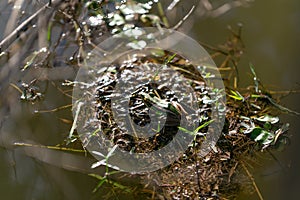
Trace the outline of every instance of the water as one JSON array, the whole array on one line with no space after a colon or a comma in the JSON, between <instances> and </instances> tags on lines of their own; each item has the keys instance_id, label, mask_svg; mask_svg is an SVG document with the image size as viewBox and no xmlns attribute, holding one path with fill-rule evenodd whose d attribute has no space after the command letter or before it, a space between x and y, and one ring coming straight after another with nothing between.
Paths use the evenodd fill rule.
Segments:
<instances>
[{"instance_id":1,"label":"water","mask_svg":"<svg viewBox=\"0 0 300 200\"><path fill-rule=\"evenodd\" d=\"M45 148L29 147L16 147L12 145L16 142L24 142L34 144L42 144L53 145L60 144L67 136L71 125L67 123L62 123L62 119L67 120L71 120L72 114L70 109L63 109L57 112L51 113L34 113L38 110L48 110L65 105L71 104L71 99L62 93L58 94L56 87L61 86L61 80L74 78L76 74L76 69L66 68L68 71L58 72L61 70L51 69L46 71L32 70L21 72L21 66L24 66L25 60L33 50L37 50L43 47L43 41L37 36L43 30L40 25L38 30L33 27L27 27L30 34L19 35L20 39L12 49L12 54L8 62L5 62L7 54L0 59L0 89L1 93L0 104L1 108L0 113L1 118L0 133L0 187L1 199L89 199L93 196L92 191L97 182L94 178L87 176L88 173L103 173L102 169L92 170L89 168L94 161L91 157L85 157L83 153L59 152ZM39 79L33 88L38 92L45 94L43 97L44 101L26 101L20 102L21 93L9 83L13 83L22 89L20 80L28 84L35 78ZM12 6L6 5L6 1L1 1L0 6L1 19L0 22L1 31L0 36L1 40L11 32L4 33L6 25L11 18L10 14L15 11ZM43 1L16 1L26 11L23 20L43 6ZM57 77L52 81L44 81L50 76ZM45 10L44 15L49 14L49 10ZM12 20L10 23L14 24Z\"/></svg>"},{"instance_id":2,"label":"water","mask_svg":"<svg viewBox=\"0 0 300 200\"><path fill-rule=\"evenodd\" d=\"M192 29L191 34L199 40L209 44L218 44L224 41L228 34L226 27L228 25L234 26L240 22L244 24L242 37L246 47L246 51L240 63L241 86L246 86L251 80L251 76L249 68L249 61L255 66L256 72L265 86L283 91L299 88L300 61L298 56L300 41L300 11L299 13L300 2L296 0L289 1L283 6L279 0L270 2L266 1L255 1L251 7L235 9L218 18L201 20ZM299 122L299 117L287 115L282 115L282 121L291 123L289 132L292 136L292 144L287 147L286 151L276 153L277 157L287 169L283 170L273 159L263 163L269 167L259 167L259 170L255 172L255 178L265 199L298 199L298 195L297 191L300 186L300 175L298 171L300 164L300 157L297 155L300 150L299 142L300 138L298 131L300 127ZM281 103L299 112L300 108L299 101L300 97L299 93L285 97ZM258 199L255 193L253 196L241 195L240 199Z\"/></svg>"},{"instance_id":3,"label":"water","mask_svg":"<svg viewBox=\"0 0 300 200\"><path fill-rule=\"evenodd\" d=\"M55 108L72 102L68 97L57 93L55 86L50 81L48 86L38 84L40 91L48 90L44 103L26 103L20 104L19 99L20 93L8 84L24 76L24 74L14 73L7 73L7 66L0 62L1 78L1 99L0 104L1 108L0 163L0 188L1 198L8 199L89 199L93 197L92 190L97 183L97 180L85 174L90 173L103 173L103 169L91 170L92 158L86 157L81 154L66 152L62 153L51 150L31 147L12 147L13 142L23 142L56 145L67 137L71 124L62 123L61 119L70 119L71 113L69 109L51 113L34 114L35 110ZM240 65L241 85L246 85L251 81L248 63L253 63L258 75L265 85L281 90L299 88L299 64L298 53L300 42L300 14L299 10L300 4L299 0L291 0L282 5L280 0L270 2L264 1L255 1L250 8L237 8L217 18L199 19L194 18L194 24L186 33L198 40L210 44L219 44L226 40L228 33L226 29L227 24L234 26L239 22L244 23L243 34L243 40L246 46L246 52L241 61ZM286 169L282 169L275 161L270 160L263 163L268 167L259 167L253 171L258 185L265 199L296 199L298 189L300 185L300 175L297 171L300 167L300 160L297 154L300 150L298 130L300 128L299 118L287 115L282 115L282 120L291 124L290 132L293 136L291 145L283 152L276 153L277 157ZM283 99L282 104L300 112L299 101L300 94L294 94ZM13 60L10 67L17 69L27 53L23 51L23 54ZM60 80L74 77L76 70L62 74ZM3 31L7 20L0 20L0 38L3 39ZM241 194L240 199L258 199L256 194L251 195ZM1 17L9 15L9 9L1 10ZM4 6L3 0L0 7ZM57 98L49 98L53 95Z\"/></svg>"}]
</instances>

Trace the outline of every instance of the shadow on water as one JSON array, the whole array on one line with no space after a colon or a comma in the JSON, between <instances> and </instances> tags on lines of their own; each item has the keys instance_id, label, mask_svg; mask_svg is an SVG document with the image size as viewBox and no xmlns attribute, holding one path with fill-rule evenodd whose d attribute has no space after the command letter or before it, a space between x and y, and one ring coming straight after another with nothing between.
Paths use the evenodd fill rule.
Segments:
<instances>
[{"instance_id":1,"label":"shadow on water","mask_svg":"<svg viewBox=\"0 0 300 200\"><path fill-rule=\"evenodd\" d=\"M38 71L20 71L31 52L39 50L45 43L45 38L41 37L48 29L41 20L35 28L30 28L30 34L26 34L26 30L18 37L20 38L12 48L13 55L1 55L0 60L0 108L0 164L0 188L1 198L18 199L88 199L92 197L92 190L98 182L93 178L86 175L90 173L104 173L104 169L92 170L90 167L95 160L90 157L85 157L84 153L60 152L45 148L29 147L14 147L14 142L25 142L34 144L58 145L68 136L71 125L72 116L71 109L62 109L55 112L35 112L39 111L45 111L71 104L71 97L59 92L58 88L68 91L67 88L60 88L62 80L75 78L78 67L70 62L62 73L62 62L58 58L55 68ZM298 51L300 28L299 0L291 0L283 6L277 0L272 2L254 2L250 8L236 8L217 18L198 19L194 18L193 27L187 34L191 35L197 40L212 44L219 44L225 40L227 33L226 26L240 22L244 24L243 37L246 47L246 52L240 63L241 85L246 85L249 79L249 61L254 64L261 80L268 86L281 90L287 90L299 87L299 66ZM300 166L300 160L295 152L299 152L298 118L284 115L283 120L291 124L292 144L284 152L280 152L275 155L282 165L270 158L263 162L268 167L260 167L253 171L257 182L265 199L296 199L300 181L298 170ZM16 9L3 0L0 4L0 41L12 30L16 21L10 16ZM37 79L33 89L37 93L42 93L43 101L28 100L20 103L21 93L9 83L15 83L23 92L26 88L22 87L22 83L30 84L33 79ZM283 103L296 110L300 110L298 101L300 96L296 94L283 99ZM35 1L38 3L25 5L26 14L33 14L44 5L42 1ZM66 44L62 52L56 52L62 57L71 57L74 50L71 44ZM252 197L242 193L240 199L256 199L255 193ZM45 9L45 16L51 16L51 9ZM29 1L21 0L21 8ZM10 22L12 28L7 27ZM60 33L59 27L55 27ZM49 77L55 77L55 81ZM42 54L38 56L47 56ZM26 15L22 19L26 19Z\"/></svg>"}]
</instances>

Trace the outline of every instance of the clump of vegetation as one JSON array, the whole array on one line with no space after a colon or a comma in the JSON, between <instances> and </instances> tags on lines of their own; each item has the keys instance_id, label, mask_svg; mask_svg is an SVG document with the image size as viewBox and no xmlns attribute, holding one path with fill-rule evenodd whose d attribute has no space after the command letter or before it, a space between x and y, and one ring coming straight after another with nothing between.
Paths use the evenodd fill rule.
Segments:
<instances>
[{"instance_id":1,"label":"clump of vegetation","mask_svg":"<svg viewBox=\"0 0 300 200\"><path fill-rule=\"evenodd\" d=\"M289 124L280 122L278 115L283 112L288 112L298 114L290 110L279 105L272 95L264 88L256 74L252 65L249 66L253 76L253 84L246 88L239 88L237 84L238 80L237 71L237 63L243 49L240 32L238 34L234 32L226 43L219 48L206 46L212 51L212 56L222 56L226 58L218 64L226 84L227 102L226 122L221 135L216 146L210 153L203 157L199 157L199 150L193 146L175 163L157 172L150 174L145 177L145 181L153 180L151 186L155 188L158 196L162 194L168 199L181 199L188 198L195 199L200 197L202 199L232 199L243 190L246 188L248 192L256 192L260 199L264 199L255 181L248 168L250 163L256 160L256 156L262 151L266 151L272 154L270 150L281 149L290 141L286 134Z\"/></svg>"},{"instance_id":2,"label":"clump of vegetation","mask_svg":"<svg viewBox=\"0 0 300 200\"><path fill-rule=\"evenodd\" d=\"M210 53L212 58L218 60L217 65L225 83L227 97L226 108L226 121L221 136L216 145L210 153L203 157L199 156L200 147L195 144L200 143L203 137L195 137L195 141L184 154L174 163L158 171L142 175L125 174L124 176L138 178L139 182L134 186L126 186L126 182L118 183L117 173L106 166L105 175L89 174L100 180L94 192L107 185L111 188L117 188L120 193L128 193L134 196L141 196L150 199L232 199L245 187L250 184L261 200L263 198L248 168L248 163L260 152L281 148L289 142L286 132L290 125L280 122L278 115L283 112L299 114L280 105L276 96L272 95L261 83L253 65L249 65L253 80L253 84L246 88L240 88L238 84L238 62L244 51L244 45L241 38L241 26L237 32L230 28L230 37L224 44L217 47L202 44ZM180 27L188 18L195 8L191 9L182 20L171 27L162 7L162 2L146 0L134 1L97 1L93 0L62 2L52 0L51 5L42 8L45 10L50 9L49 13L50 19L46 26L47 40L44 44L49 46L27 46L33 53L24 60L20 70L24 73L34 73L34 71L41 71L31 80L23 80L21 77L19 81L10 85L18 90L23 101L33 103L44 101L45 94L40 90L44 82L50 83L57 89L57 93L70 96L74 83L71 77L67 78L57 77L57 73L51 74L49 68L59 72L63 67L72 69L70 73L74 74L83 63L90 50L97 47L98 43L110 36L130 30L151 26L158 28L166 27L175 29ZM66 141L56 147L44 146L43 147L66 151L85 152L74 127L74 123L64 118L60 121L69 125L71 130L66 136ZM14 47L23 41L8 43L12 36L1 41L2 46L8 46L7 49L2 48L1 58L0 62L5 62L16 52ZM47 110L39 110L35 113L53 113L70 107L70 105L64 105L55 109ZM164 54L160 57L149 57L144 59L160 61L172 56ZM181 61L179 56L174 56L170 61L175 66ZM113 189L107 194L107 198L113 198L117 190ZM30 30L29 21L21 26L19 32L26 26ZM178 69L188 74L190 69L182 67ZM207 12L214 16L223 11L216 8L214 14ZM197 132L205 133L205 125L197 130ZM175 9L177 1L173 1L171 9ZM105 160L101 163L96 163L93 167L105 164ZM201 124L208 125L209 117ZM17 146L31 145L23 143L16 143ZM107 160L113 152L111 152L106 156ZM43 77L43 72L48 73Z\"/></svg>"}]
</instances>

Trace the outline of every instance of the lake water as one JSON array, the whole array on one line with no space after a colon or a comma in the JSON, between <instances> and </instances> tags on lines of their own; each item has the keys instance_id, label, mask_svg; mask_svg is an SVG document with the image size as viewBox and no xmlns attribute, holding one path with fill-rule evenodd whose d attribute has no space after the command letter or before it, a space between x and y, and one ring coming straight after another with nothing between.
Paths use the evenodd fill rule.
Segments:
<instances>
[{"instance_id":1,"label":"lake water","mask_svg":"<svg viewBox=\"0 0 300 200\"><path fill-rule=\"evenodd\" d=\"M192 29L192 35L199 40L211 44L217 44L223 41L227 34L226 27L228 25L234 26L240 22L244 25L242 37L246 47L245 55L242 58L240 65L241 85L246 86L251 80L250 72L248 67L250 62L255 66L256 72L265 86L279 90L287 91L293 89L299 89L300 79L300 60L298 55L300 42L300 1L295 0L287 1L283 4L281 0L276 0L271 2L265 1L255 1L250 7L234 9L218 18L201 20ZM277 157L286 169L282 169L276 162L271 160L265 163L268 167L262 167L255 173L255 177L265 199L298 199L299 195L297 191L300 186L300 174L298 170L300 166L300 158L297 154L300 152L299 117L288 115L282 115L282 121L290 123L290 131L292 143L284 152L276 153ZM296 111L300 112L300 95L299 94L290 95L282 99L282 104ZM241 199L259 199L255 194L250 197L245 196L241 196Z\"/></svg>"}]
</instances>

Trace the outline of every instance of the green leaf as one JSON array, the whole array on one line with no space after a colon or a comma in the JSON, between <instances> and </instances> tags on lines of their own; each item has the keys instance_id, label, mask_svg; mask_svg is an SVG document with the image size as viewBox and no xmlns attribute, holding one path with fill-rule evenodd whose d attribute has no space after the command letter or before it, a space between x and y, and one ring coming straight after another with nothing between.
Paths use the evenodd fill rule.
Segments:
<instances>
[{"instance_id":1,"label":"green leaf","mask_svg":"<svg viewBox=\"0 0 300 200\"><path fill-rule=\"evenodd\" d=\"M273 143L274 144L276 144L277 139L284 133L287 131L288 131L289 127L289 125L290 124L286 123L282 125L279 129L275 131L275 137Z\"/></svg>"},{"instance_id":2,"label":"green leaf","mask_svg":"<svg viewBox=\"0 0 300 200\"><path fill-rule=\"evenodd\" d=\"M195 135L194 131L190 131L184 128L179 126L178 128L179 130L189 134L193 136Z\"/></svg>"},{"instance_id":3,"label":"green leaf","mask_svg":"<svg viewBox=\"0 0 300 200\"><path fill-rule=\"evenodd\" d=\"M110 150L106 156L106 160L107 159L111 157L118 146L117 144L113 146Z\"/></svg>"},{"instance_id":4,"label":"green leaf","mask_svg":"<svg viewBox=\"0 0 300 200\"><path fill-rule=\"evenodd\" d=\"M278 104L275 100L270 97L266 95L266 97L269 101L269 102L279 109L285 112L291 113L296 115L300 115L300 113L289 109L285 107Z\"/></svg>"},{"instance_id":5,"label":"green leaf","mask_svg":"<svg viewBox=\"0 0 300 200\"><path fill-rule=\"evenodd\" d=\"M276 136L272 133L265 130L260 127L255 127L252 131L250 137L253 140L260 143L260 144L267 145L271 144L273 141L275 137Z\"/></svg>"},{"instance_id":6,"label":"green leaf","mask_svg":"<svg viewBox=\"0 0 300 200\"><path fill-rule=\"evenodd\" d=\"M250 62L250 69L253 75L253 78L255 86L255 90L258 94L259 90L259 80L254 69L254 67Z\"/></svg>"},{"instance_id":7,"label":"green leaf","mask_svg":"<svg viewBox=\"0 0 300 200\"><path fill-rule=\"evenodd\" d=\"M169 63L175 58L176 54L175 52L173 55L168 57L168 58L164 64L168 64Z\"/></svg>"},{"instance_id":8,"label":"green leaf","mask_svg":"<svg viewBox=\"0 0 300 200\"><path fill-rule=\"evenodd\" d=\"M275 123L279 122L279 117L274 117L270 115L266 114L266 115L261 116L257 118L253 118L257 120L257 121L264 122L268 122L272 124L276 124Z\"/></svg>"},{"instance_id":9,"label":"green leaf","mask_svg":"<svg viewBox=\"0 0 300 200\"><path fill-rule=\"evenodd\" d=\"M290 113L296 115L300 115L300 113L289 109L290 108L287 108L277 103L275 100L268 96L263 94L253 94L252 93L251 98L264 98L268 100L272 105L284 112Z\"/></svg>"},{"instance_id":10,"label":"green leaf","mask_svg":"<svg viewBox=\"0 0 300 200\"><path fill-rule=\"evenodd\" d=\"M230 90L231 94L227 95L230 97L236 100L243 101L244 101L244 98L238 91Z\"/></svg>"},{"instance_id":11,"label":"green leaf","mask_svg":"<svg viewBox=\"0 0 300 200\"><path fill-rule=\"evenodd\" d=\"M26 63L22 69L22 71L24 71L31 66L34 62L36 58L40 52L38 51L34 51L30 57L30 58Z\"/></svg>"},{"instance_id":12,"label":"green leaf","mask_svg":"<svg viewBox=\"0 0 300 200\"><path fill-rule=\"evenodd\" d=\"M213 119L211 120L206 122L201 125L194 130L195 133L199 132L199 129L200 131L203 127L204 128L213 122L214 120Z\"/></svg>"},{"instance_id":13,"label":"green leaf","mask_svg":"<svg viewBox=\"0 0 300 200\"><path fill-rule=\"evenodd\" d=\"M120 15L116 13L113 15L113 17L110 23L109 22L109 26L119 26L125 24L125 19Z\"/></svg>"},{"instance_id":14,"label":"green leaf","mask_svg":"<svg viewBox=\"0 0 300 200\"><path fill-rule=\"evenodd\" d=\"M94 192L96 192L105 182L108 183L109 183L116 187L129 193L132 192L132 189L117 182L116 181L108 180L107 177L103 177L99 175L95 174L87 174L90 176L100 180L100 181L96 187L93 191Z\"/></svg>"},{"instance_id":15,"label":"green leaf","mask_svg":"<svg viewBox=\"0 0 300 200\"><path fill-rule=\"evenodd\" d=\"M100 187L106 182L107 182L107 178L106 177L102 177L96 174L90 174L88 175L96 178L100 180L96 187L94 188L92 192L94 193L97 192Z\"/></svg>"},{"instance_id":16,"label":"green leaf","mask_svg":"<svg viewBox=\"0 0 300 200\"><path fill-rule=\"evenodd\" d=\"M47 34L47 41L50 42L51 40L52 27L53 23L51 21L48 25Z\"/></svg>"},{"instance_id":17,"label":"green leaf","mask_svg":"<svg viewBox=\"0 0 300 200\"><path fill-rule=\"evenodd\" d=\"M182 127L178 127L178 129L184 132L194 136L202 129L206 127L214 121L213 119L204 123L199 126L193 131L188 130Z\"/></svg>"},{"instance_id":18,"label":"green leaf","mask_svg":"<svg viewBox=\"0 0 300 200\"><path fill-rule=\"evenodd\" d=\"M254 69L254 67L252 63L249 64L250 68L250 69L254 77L257 77L256 73Z\"/></svg>"},{"instance_id":19,"label":"green leaf","mask_svg":"<svg viewBox=\"0 0 300 200\"><path fill-rule=\"evenodd\" d=\"M263 127L265 130L269 130L273 127L272 126L270 122L266 122L263 126Z\"/></svg>"},{"instance_id":20,"label":"green leaf","mask_svg":"<svg viewBox=\"0 0 300 200\"><path fill-rule=\"evenodd\" d=\"M153 49L152 51L151 49L151 54L156 57L162 57L166 54L165 53L163 49Z\"/></svg>"}]
</instances>

